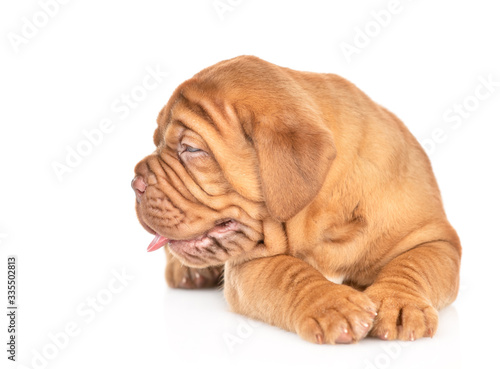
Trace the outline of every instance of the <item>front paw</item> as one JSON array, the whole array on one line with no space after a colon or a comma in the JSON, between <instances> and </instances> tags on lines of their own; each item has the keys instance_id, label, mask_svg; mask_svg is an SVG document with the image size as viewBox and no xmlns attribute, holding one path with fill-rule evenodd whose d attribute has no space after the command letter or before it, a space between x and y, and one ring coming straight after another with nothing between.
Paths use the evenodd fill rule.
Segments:
<instances>
[{"instance_id":1,"label":"front paw","mask_svg":"<svg viewBox=\"0 0 500 369\"><path fill-rule=\"evenodd\" d=\"M320 344L325 343L335 344L338 343L351 343L356 342L365 337L372 327L373 321L376 314L376 306L366 295L347 286L329 284L323 288L319 288L314 291L314 296L310 296L305 311L302 312L296 330L301 337L311 342Z\"/></svg>"},{"instance_id":2,"label":"front paw","mask_svg":"<svg viewBox=\"0 0 500 369\"><path fill-rule=\"evenodd\" d=\"M201 269L193 268L182 265L176 258L170 258L167 263L166 272L165 277L168 285L173 288L190 289L212 288L220 285L222 281L223 266L203 268Z\"/></svg>"},{"instance_id":3,"label":"front paw","mask_svg":"<svg viewBox=\"0 0 500 369\"><path fill-rule=\"evenodd\" d=\"M438 313L436 309L427 302L425 298L413 294L393 291L390 287L375 286L372 288L368 288L365 292L377 305L378 314L376 318L372 329L369 334L384 340L394 340L396 339L410 341L424 337L432 337L436 331L438 324Z\"/></svg>"}]
</instances>

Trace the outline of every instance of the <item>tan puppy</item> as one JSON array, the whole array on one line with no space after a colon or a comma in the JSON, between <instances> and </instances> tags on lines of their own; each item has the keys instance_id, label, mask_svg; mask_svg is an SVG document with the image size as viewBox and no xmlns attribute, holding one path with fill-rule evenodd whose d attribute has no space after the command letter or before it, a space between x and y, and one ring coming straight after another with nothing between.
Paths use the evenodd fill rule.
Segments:
<instances>
[{"instance_id":1,"label":"tan puppy","mask_svg":"<svg viewBox=\"0 0 500 369\"><path fill-rule=\"evenodd\" d=\"M156 236L149 250L167 245L167 282L174 287L192 288L215 285L223 265L225 296L232 310L297 333L306 340L318 343L348 343L357 341L369 334L385 339L411 340L435 334L438 322L437 310L453 302L458 292L461 250L459 238L445 216L439 191L428 159L419 144L397 117L371 100L352 84L336 75L301 72L277 66L250 56L241 56L207 68L179 86L159 115L154 140L157 150L138 164L133 184L137 197L137 214L142 225Z\"/></svg>"}]
</instances>

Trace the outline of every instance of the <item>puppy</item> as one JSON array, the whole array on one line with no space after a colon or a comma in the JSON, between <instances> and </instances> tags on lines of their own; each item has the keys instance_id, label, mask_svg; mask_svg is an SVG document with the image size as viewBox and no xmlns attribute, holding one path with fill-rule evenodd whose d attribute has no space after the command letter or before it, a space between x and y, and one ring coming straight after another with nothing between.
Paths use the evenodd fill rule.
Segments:
<instances>
[{"instance_id":1,"label":"puppy","mask_svg":"<svg viewBox=\"0 0 500 369\"><path fill-rule=\"evenodd\" d=\"M155 235L150 251L166 246L167 262L166 280L171 287L192 288L215 286L223 269L225 297L233 311L297 333L306 340L317 343L349 343L358 341L369 334L387 340L410 340L433 336L438 326L438 310L454 301L458 291L461 248L458 236L446 218L437 184L428 158L414 137L396 116L371 100L355 86L337 75L302 72L280 67L251 56L241 56L207 68L179 86L158 116L154 140L156 150L137 164L133 181L138 219L145 229Z\"/></svg>"}]
</instances>

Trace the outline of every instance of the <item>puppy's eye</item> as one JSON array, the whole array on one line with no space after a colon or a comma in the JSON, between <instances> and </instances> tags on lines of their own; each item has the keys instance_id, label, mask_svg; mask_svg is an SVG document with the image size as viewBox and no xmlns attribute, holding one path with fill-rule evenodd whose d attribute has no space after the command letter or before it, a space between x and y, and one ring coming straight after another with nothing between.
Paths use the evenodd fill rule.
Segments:
<instances>
[{"instance_id":1,"label":"puppy's eye","mask_svg":"<svg viewBox=\"0 0 500 369\"><path fill-rule=\"evenodd\" d=\"M191 146L185 145L185 151L190 153L201 152L202 150Z\"/></svg>"}]
</instances>

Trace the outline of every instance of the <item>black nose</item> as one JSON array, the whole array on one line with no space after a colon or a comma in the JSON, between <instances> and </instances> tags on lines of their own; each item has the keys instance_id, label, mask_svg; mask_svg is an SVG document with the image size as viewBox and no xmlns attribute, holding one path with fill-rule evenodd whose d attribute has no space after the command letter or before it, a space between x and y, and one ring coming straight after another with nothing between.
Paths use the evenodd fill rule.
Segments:
<instances>
[{"instance_id":1,"label":"black nose","mask_svg":"<svg viewBox=\"0 0 500 369\"><path fill-rule=\"evenodd\" d=\"M141 201L140 200L145 191L147 187L147 185L143 177L139 175L132 180L131 185L134 190L136 195L137 201Z\"/></svg>"}]
</instances>

